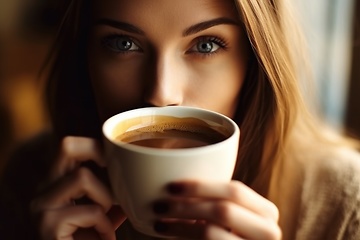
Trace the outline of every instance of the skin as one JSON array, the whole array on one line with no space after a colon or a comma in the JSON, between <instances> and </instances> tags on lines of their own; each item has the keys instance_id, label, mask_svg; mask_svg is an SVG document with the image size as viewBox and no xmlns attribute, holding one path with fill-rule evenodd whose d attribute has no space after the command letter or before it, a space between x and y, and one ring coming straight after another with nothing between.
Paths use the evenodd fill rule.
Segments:
<instances>
[{"instance_id":1,"label":"skin","mask_svg":"<svg viewBox=\"0 0 360 240\"><path fill-rule=\"evenodd\" d=\"M97 1L93 18L94 26L91 34L89 46L89 70L101 119L104 120L115 113L130 109L149 105L154 106L179 105L195 106L218 111L231 117L234 113L246 70L248 50L244 34L238 24L237 15L233 8L231 1L120 1L111 1ZM221 18L226 19L212 27L205 26L183 36L185 31L194 25ZM117 45L124 41L132 44L130 51L122 51ZM140 33L131 32L124 27L120 26L119 22L131 24L132 28L136 28ZM210 46L210 51L204 52L197 45L202 43ZM172 19L168 21L163 19Z\"/></svg>"},{"instance_id":2,"label":"skin","mask_svg":"<svg viewBox=\"0 0 360 240\"><path fill-rule=\"evenodd\" d=\"M204 108L220 112L230 117L234 116L241 89L246 73L249 47L245 36L237 18L232 1L218 0L187 0L177 1L159 0L155 1L141 0L96 0L92 17L93 24L88 43L88 58L89 74L93 87L99 114L102 120L116 113L130 109L146 106L184 105ZM281 232L277 224L278 212L276 206L245 185L235 180L229 183L203 182L188 181L173 183L169 186L169 199L160 199L154 203L154 211L159 217L153 227L162 234L198 239L281 239ZM39 232L42 239L92 239L115 240L114 231L126 218L119 207L112 206L110 193L106 185L99 181L89 169L78 166L90 158L100 166L105 167L100 146L94 139L79 137L66 137L61 144L58 157L49 178L48 191L32 202L32 213L39 218ZM93 201L90 205L74 204L74 199L86 196Z\"/></svg>"}]
</instances>

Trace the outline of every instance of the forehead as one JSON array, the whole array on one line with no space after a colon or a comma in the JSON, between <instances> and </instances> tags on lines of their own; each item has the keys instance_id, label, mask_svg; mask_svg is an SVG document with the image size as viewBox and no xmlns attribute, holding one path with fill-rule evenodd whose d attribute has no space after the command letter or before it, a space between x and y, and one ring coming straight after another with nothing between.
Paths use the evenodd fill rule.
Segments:
<instances>
[{"instance_id":1,"label":"forehead","mask_svg":"<svg viewBox=\"0 0 360 240\"><path fill-rule=\"evenodd\" d=\"M125 21L138 22L142 23L147 22L158 22L155 24L166 24L170 25L174 22L178 22L180 21L184 24L190 24L196 21L200 21L205 19L219 17L238 18L235 8L234 0L94 0L93 13L94 18L107 18L120 19Z\"/></svg>"}]
</instances>

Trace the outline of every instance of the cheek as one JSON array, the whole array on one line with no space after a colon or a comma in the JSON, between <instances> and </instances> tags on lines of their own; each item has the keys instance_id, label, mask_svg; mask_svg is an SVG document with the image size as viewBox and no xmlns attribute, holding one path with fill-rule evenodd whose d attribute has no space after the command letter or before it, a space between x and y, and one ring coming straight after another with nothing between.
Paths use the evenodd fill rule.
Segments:
<instances>
[{"instance_id":1,"label":"cheek","mask_svg":"<svg viewBox=\"0 0 360 240\"><path fill-rule=\"evenodd\" d=\"M102 58L95 54L91 54L89 57L89 73L93 88L99 114L103 120L119 112L120 112L137 107L142 102L142 92L143 86L141 85L142 79L141 71L138 71L139 63L134 62L130 62L126 64L114 60L110 61Z\"/></svg>"},{"instance_id":2,"label":"cheek","mask_svg":"<svg viewBox=\"0 0 360 240\"><path fill-rule=\"evenodd\" d=\"M239 98L239 94L245 77L246 68L243 63L243 62L239 60L235 61L227 59L228 60L221 61L216 65L212 66L211 70L205 71L203 72L207 72L206 76L200 76L203 85L198 88L202 90L199 92L200 102L202 103L201 107L213 110L221 113L230 117L234 117L238 103ZM238 57L234 58L238 60Z\"/></svg>"}]
</instances>

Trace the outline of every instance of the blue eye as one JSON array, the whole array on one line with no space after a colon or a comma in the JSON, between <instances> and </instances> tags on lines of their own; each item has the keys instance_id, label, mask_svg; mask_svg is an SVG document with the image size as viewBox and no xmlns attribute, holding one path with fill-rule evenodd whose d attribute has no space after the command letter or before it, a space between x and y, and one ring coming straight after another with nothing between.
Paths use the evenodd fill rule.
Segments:
<instances>
[{"instance_id":1,"label":"blue eye","mask_svg":"<svg viewBox=\"0 0 360 240\"><path fill-rule=\"evenodd\" d=\"M217 44L209 40L205 40L207 41L201 41L196 44L196 48L197 52L202 53L209 53L214 52L219 49L220 46Z\"/></svg>"},{"instance_id":2,"label":"blue eye","mask_svg":"<svg viewBox=\"0 0 360 240\"><path fill-rule=\"evenodd\" d=\"M202 37L198 39L197 40L196 44L192 46L188 53L207 54L211 54L215 53L220 49L225 49L227 45L222 39L215 37Z\"/></svg>"},{"instance_id":3,"label":"blue eye","mask_svg":"<svg viewBox=\"0 0 360 240\"><path fill-rule=\"evenodd\" d=\"M119 53L121 53L133 51L140 51L141 49L142 48L138 47L130 37L117 35L112 35L114 36L111 36L104 38L102 42L104 46L111 50L112 51Z\"/></svg>"}]
</instances>

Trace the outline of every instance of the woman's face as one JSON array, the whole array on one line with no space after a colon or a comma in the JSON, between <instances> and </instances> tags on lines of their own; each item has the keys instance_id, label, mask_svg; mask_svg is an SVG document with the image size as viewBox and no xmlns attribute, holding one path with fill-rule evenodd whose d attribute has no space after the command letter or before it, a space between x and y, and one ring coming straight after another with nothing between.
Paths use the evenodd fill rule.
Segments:
<instances>
[{"instance_id":1,"label":"woman's face","mask_svg":"<svg viewBox=\"0 0 360 240\"><path fill-rule=\"evenodd\" d=\"M144 106L157 106L182 105L199 107L216 111L232 117L236 109L240 91L245 76L248 53L248 46L246 38L239 23L237 14L232 1L222 0L111 0L96 0L93 9L93 23L90 35L88 51L88 63L89 71L101 120L123 111Z\"/></svg>"}]
</instances>

